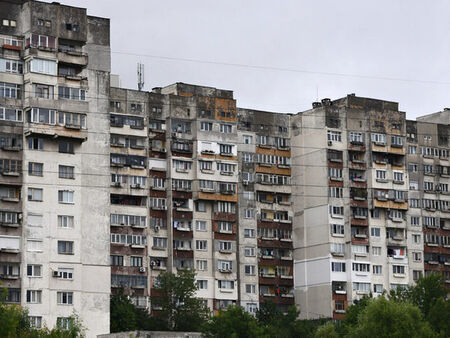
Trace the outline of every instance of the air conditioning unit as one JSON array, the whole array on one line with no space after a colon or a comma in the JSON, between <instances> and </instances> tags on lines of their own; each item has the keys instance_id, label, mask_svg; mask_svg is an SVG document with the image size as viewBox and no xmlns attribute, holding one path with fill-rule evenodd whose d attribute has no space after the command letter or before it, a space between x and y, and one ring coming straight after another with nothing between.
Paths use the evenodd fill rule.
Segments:
<instances>
[{"instance_id":1,"label":"air conditioning unit","mask_svg":"<svg viewBox=\"0 0 450 338\"><path fill-rule=\"evenodd\" d=\"M144 273L145 273L146 269L145 267L140 267L139 270L139 272Z\"/></svg>"},{"instance_id":2,"label":"air conditioning unit","mask_svg":"<svg viewBox=\"0 0 450 338\"><path fill-rule=\"evenodd\" d=\"M58 278L60 276L59 271L52 271L52 277L54 277Z\"/></svg>"},{"instance_id":3,"label":"air conditioning unit","mask_svg":"<svg viewBox=\"0 0 450 338\"><path fill-rule=\"evenodd\" d=\"M328 146L332 146L333 142L332 144L332 141L328 141Z\"/></svg>"},{"instance_id":4,"label":"air conditioning unit","mask_svg":"<svg viewBox=\"0 0 450 338\"><path fill-rule=\"evenodd\" d=\"M247 180L245 180L241 183L246 186L249 184L249 181Z\"/></svg>"},{"instance_id":5,"label":"air conditioning unit","mask_svg":"<svg viewBox=\"0 0 450 338\"><path fill-rule=\"evenodd\" d=\"M114 186L117 187L121 187L121 182L114 182Z\"/></svg>"},{"instance_id":6,"label":"air conditioning unit","mask_svg":"<svg viewBox=\"0 0 450 338\"><path fill-rule=\"evenodd\" d=\"M159 232L160 228L160 226L155 226L154 228L155 232Z\"/></svg>"}]
</instances>

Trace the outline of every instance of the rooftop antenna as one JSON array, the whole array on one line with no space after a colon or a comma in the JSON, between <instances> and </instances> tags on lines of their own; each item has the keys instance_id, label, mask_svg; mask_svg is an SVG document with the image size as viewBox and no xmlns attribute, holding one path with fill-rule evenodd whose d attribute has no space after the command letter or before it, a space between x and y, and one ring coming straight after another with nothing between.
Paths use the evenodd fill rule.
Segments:
<instances>
[{"instance_id":1,"label":"rooftop antenna","mask_svg":"<svg viewBox=\"0 0 450 338\"><path fill-rule=\"evenodd\" d=\"M145 82L144 81L144 64L140 63L138 63L137 66L137 70L138 86L138 90L141 91L142 91Z\"/></svg>"},{"instance_id":2,"label":"rooftop antenna","mask_svg":"<svg viewBox=\"0 0 450 338\"><path fill-rule=\"evenodd\" d=\"M319 100L319 89L317 84L316 86L316 102L320 101Z\"/></svg>"}]
</instances>

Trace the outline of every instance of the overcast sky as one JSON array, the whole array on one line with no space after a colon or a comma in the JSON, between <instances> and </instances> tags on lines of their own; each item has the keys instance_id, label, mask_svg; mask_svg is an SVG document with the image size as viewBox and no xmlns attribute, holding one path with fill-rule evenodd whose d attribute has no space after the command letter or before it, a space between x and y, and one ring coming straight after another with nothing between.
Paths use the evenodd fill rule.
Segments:
<instances>
[{"instance_id":1,"label":"overcast sky","mask_svg":"<svg viewBox=\"0 0 450 338\"><path fill-rule=\"evenodd\" d=\"M233 90L239 107L282 112L296 112L309 109L317 97L336 99L351 93L361 96L397 101L410 118L438 111L450 105L450 74L449 63L450 1L378 0L374 1L348 0L271 1L265 0L163 0L59 0L64 4L87 8L89 15L111 18L112 72L120 75L123 87L137 89L136 62L145 63L145 90L178 82L198 84ZM191 62L164 58L188 59L208 62ZM224 64L250 65L259 67L239 67Z\"/></svg>"}]
</instances>

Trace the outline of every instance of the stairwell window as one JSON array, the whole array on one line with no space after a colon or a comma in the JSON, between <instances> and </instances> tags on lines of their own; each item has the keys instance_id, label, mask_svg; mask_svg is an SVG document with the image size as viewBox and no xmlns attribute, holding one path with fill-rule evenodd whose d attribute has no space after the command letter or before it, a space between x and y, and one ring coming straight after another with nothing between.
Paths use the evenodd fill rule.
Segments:
<instances>
[{"instance_id":1,"label":"stairwell window","mask_svg":"<svg viewBox=\"0 0 450 338\"><path fill-rule=\"evenodd\" d=\"M342 218L344 215L344 208L340 206L331 206L330 204L329 209L329 210L331 217L335 217Z\"/></svg>"},{"instance_id":2,"label":"stairwell window","mask_svg":"<svg viewBox=\"0 0 450 338\"><path fill-rule=\"evenodd\" d=\"M26 293L26 301L27 303L36 304L42 303L42 291L40 290L27 290Z\"/></svg>"},{"instance_id":3,"label":"stairwell window","mask_svg":"<svg viewBox=\"0 0 450 338\"><path fill-rule=\"evenodd\" d=\"M59 178L70 179L74 179L74 167L72 166L59 165L59 169L58 174L59 172Z\"/></svg>"},{"instance_id":4,"label":"stairwell window","mask_svg":"<svg viewBox=\"0 0 450 338\"><path fill-rule=\"evenodd\" d=\"M63 228L73 228L74 226L74 216L62 215L58 215L58 227Z\"/></svg>"},{"instance_id":5,"label":"stairwell window","mask_svg":"<svg viewBox=\"0 0 450 338\"><path fill-rule=\"evenodd\" d=\"M60 203L73 204L74 202L74 191L64 190L59 190L58 193L58 202Z\"/></svg>"}]
</instances>

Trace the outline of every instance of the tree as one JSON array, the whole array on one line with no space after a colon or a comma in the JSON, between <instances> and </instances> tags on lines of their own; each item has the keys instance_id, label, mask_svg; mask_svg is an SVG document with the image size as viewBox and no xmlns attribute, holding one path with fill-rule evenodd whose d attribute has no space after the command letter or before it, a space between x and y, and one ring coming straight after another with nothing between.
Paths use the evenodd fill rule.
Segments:
<instances>
[{"instance_id":1,"label":"tree","mask_svg":"<svg viewBox=\"0 0 450 338\"><path fill-rule=\"evenodd\" d=\"M245 338L249 337L256 338L271 337L271 335L265 333L265 329L258 324L257 320L240 306L230 306L225 310L220 310L218 315L211 318L209 322L203 327L203 332L206 337L215 338L226 338L230 337L235 338Z\"/></svg>"},{"instance_id":2,"label":"tree","mask_svg":"<svg viewBox=\"0 0 450 338\"><path fill-rule=\"evenodd\" d=\"M434 273L430 275L419 279L416 284L409 289L410 301L415 305L419 307L426 319L428 317L430 310L434 305L438 299L443 299L447 295L447 291L445 287L445 281L444 277L440 274Z\"/></svg>"},{"instance_id":3,"label":"tree","mask_svg":"<svg viewBox=\"0 0 450 338\"><path fill-rule=\"evenodd\" d=\"M433 329L438 333L440 337L450 337L450 301L447 299L445 300L441 298L437 300L431 308L428 315L428 321Z\"/></svg>"},{"instance_id":4,"label":"tree","mask_svg":"<svg viewBox=\"0 0 450 338\"><path fill-rule=\"evenodd\" d=\"M376 299L370 300L365 309L359 315L357 325L350 327L348 337L362 338L367 337L382 337L397 338L410 337L414 338L425 337L435 337L436 335L431 329L428 323L424 320L419 308L411 304L392 301L389 301L382 296Z\"/></svg>"},{"instance_id":5,"label":"tree","mask_svg":"<svg viewBox=\"0 0 450 338\"><path fill-rule=\"evenodd\" d=\"M80 319L76 313L69 317L69 320L71 324L69 328L65 328L57 326L51 330L45 327L40 329L32 327L28 317L28 310L20 306L6 303L5 301L7 290L4 289L0 291L0 337L17 338L21 337L38 338L71 338L84 337L85 328L84 328Z\"/></svg>"},{"instance_id":6,"label":"tree","mask_svg":"<svg viewBox=\"0 0 450 338\"><path fill-rule=\"evenodd\" d=\"M136 307L124 293L123 289L120 289L117 294L111 295L110 304L110 329L111 333L118 332L136 330L137 328L136 313Z\"/></svg>"},{"instance_id":7,"label":"tree","mask_svg":"<svg viewBox=\"0 0 450 338\"><path fill-rule=\"evenodd\" d=\"M198 331L206 321L209 315L209 311L207 307L201 299L194 297L197 290L195 282L195 272L191 270L186 269L184 270L179 270L177 275L170 272L166 272L162 273L157 277L154 290L157 295L151 298L153 305L159 309L157 316L162 322L168 330L179 331Z\"/></svg>"},{"instance_id":8,"label":"tree","mask_svg":"<svg viewBox=\"0 0 450 338\"><path fill-rule=\"evenodd\" d=\"M338 336L337 332L336 334L335 326L333 323L329 322L321 326L317 329L315 334L314 337L317 338L337 338Z\"/></svg>"}]
</instances>

